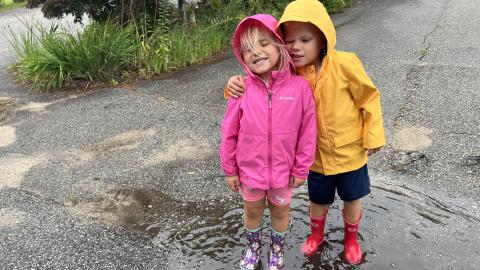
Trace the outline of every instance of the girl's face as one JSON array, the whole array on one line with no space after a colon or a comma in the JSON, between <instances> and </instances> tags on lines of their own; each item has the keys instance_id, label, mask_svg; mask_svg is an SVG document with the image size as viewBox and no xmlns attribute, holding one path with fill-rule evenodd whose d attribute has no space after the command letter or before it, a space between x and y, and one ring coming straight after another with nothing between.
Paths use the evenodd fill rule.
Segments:
<instances>
[{"instance_id":1,"label":"girl's face","mask_svg":"<svg viewBox=\"0 0 480 270\"><path fill-rule=\"evenodd\" d=\"M317 27L310 23L298 22L286 22L283 29L284 39L290 55L296 68L302 67L306 65L314 65L318 69L320 68L322 59L321 51L327 48L326 39Z\"/></svg>"},{"instance_id":2,"label":"girl's face","mask_svg":"<svg viewBox=\"0 0 480 270\"><path fill-rule=\"evenodd\" d=\"M271 71L278 70L278 66L280 61L280 52L277 46L270 39L259 33L254 41L254 45L252 49L243 49L241 54L244 61L246 65L253 73L258 75L264 80L268 80L270 77Z\"/></svg>"}]
</instances>

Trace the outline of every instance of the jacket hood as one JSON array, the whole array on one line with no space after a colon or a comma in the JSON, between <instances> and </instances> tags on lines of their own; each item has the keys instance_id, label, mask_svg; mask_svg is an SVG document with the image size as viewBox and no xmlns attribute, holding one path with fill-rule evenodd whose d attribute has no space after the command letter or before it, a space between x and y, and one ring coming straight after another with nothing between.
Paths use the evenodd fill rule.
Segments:
<instances>
[{"instance_id":1,"label":"jacket hood","mask_svg":"<svg viewBox=\"0 0 480 270\"><path fill-rule=\"evenodd\" d=\"M328 13L323 5L320 1L316 0L297 0L292 2L286 7L282 16L279 21L279 26L284 23L291 21L302 22L309 22L319 28L321 32L325 35L327 42L327 55L330 55L334 50L336 42L336 32L332 21Z\"/></svg>"},{"instance_id":2,"label":"jacket hood","mask_svg":"<svg viewBox=\"0 0 480 270\"><path fill-rule=\"evenodd\" d=\"M235 31L232 44L233 50L236 57L243 68L250 78L251 77L255 76L247 67L244 61L243 61L240 48L241 44L240 40L242 32L252 23L257 22L266 27L273 35L282 46L281 50L285 50L287 57L288 53L284 44L283 38L280 34L275 31L278 24L277 19L272 16L268 14L255 14L257 15L250 16L242 20L238 25ZM285 59L284 66L278 71L286 72L290 72L291 59ZM274 76L274 74L271 75Z\"/></svg>"}]
</instances>

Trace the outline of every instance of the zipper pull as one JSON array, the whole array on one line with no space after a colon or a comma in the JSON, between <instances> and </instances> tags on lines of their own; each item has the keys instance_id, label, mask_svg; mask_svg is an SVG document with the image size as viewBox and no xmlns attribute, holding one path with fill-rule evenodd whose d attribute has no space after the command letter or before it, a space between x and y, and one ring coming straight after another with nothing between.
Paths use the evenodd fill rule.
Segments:
<instances>
[{"instance_id":1,"label":"zipper pull","mask_svg":"<svg viewBox=\"0 0 480 270\"><path fill-rule=\"evenodd\" d=\"M269 107L271 110L272 106L272 91L268 90L268 97Z\"/></svg>"}]
</instances>

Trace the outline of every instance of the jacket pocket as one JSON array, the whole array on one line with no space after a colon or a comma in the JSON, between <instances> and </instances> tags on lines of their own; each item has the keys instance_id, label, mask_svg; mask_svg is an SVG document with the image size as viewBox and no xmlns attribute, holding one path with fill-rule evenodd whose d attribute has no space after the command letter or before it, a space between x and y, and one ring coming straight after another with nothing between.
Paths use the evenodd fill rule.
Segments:
<instances>
[{"instance_id":1,"label":"jacket pocket","mask_svg":"<svg viewBox=\"0 0 480 270\"><path fill-rule=\"evenodd\" d=\"M363 135L363 131L360 129L356 129L338 136L336 136L333 138L335 147L339 147L344 146L348 144L352 143L360 139L362 139Z\"/></svg>"}]
</instances>

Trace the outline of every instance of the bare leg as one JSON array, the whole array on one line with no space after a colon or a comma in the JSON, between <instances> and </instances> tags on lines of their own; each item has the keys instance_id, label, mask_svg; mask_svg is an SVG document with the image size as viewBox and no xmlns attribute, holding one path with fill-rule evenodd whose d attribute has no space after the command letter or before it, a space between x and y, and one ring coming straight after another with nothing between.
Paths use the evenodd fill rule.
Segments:
<instances>
[{"instance_id":1,"label":"bare leg","mask_svg":"<svg viewBox=\"0 0 480 270\"><path fill-rule=\"evenodd\" d=\"M244 215L243 213L245 227L252 230L260 227L265 207L265 199L261 199L261 200L253 202L244 201Z\"/></svg>"},{"instance_id":2,"label":"bare leg","mask_svg":"<svg viewBox=\"0 0 480 270\"><path fill-rule=\"evenodd\" d=\"M313 202L310 201L310 215L315 218L318 218L324 216L327 208L329 207L329 205L317 204Z\"/></svg>"},{"instance_id":3,"label":"bare leg","mask_svg":"<svg viewBox=\"0 0 480 270\"><path fill-rule=\"evenodd\" d=\"M272 203L268 203L271 216L272 226L275 231L280 232L285 232L288 228L290 219L289 221L290 204L284 205L276 205Z\"/></svg>"},{"instance_id":4,"label":"bare leg","mask_svg":"<svg viewBox=\"0 0 480 270\"><path fill-rule=\"evenodd\" d=\"M344 211L345 217L347 221L348 222L352 224L356 223L360 217L361 213L362 207L360 199L358 199L354 201L344 201Z\"/></svg>"}]
</instances>

